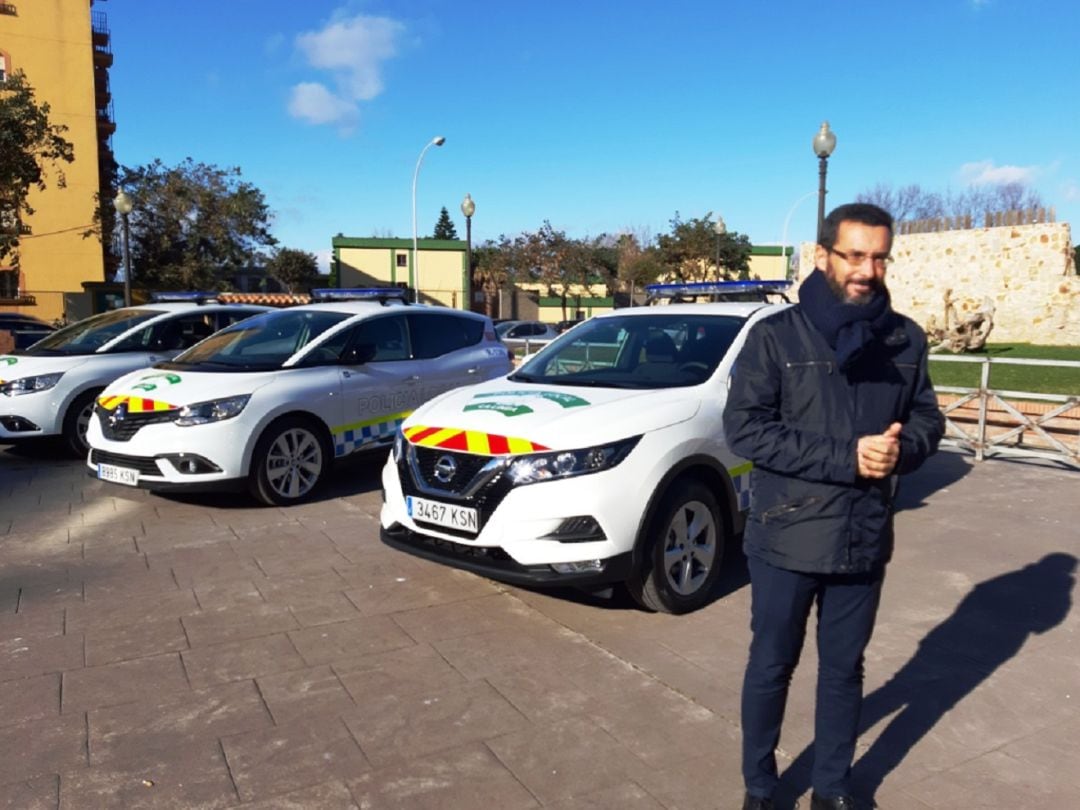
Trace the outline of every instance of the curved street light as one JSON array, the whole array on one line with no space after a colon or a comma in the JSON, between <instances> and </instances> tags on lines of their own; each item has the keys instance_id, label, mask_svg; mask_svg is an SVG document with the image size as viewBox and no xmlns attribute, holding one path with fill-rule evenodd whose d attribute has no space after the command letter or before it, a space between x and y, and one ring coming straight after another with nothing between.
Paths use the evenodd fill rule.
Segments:
<instances>
[{"instance_id":1,"label":"curved street light","mask_svg":"<svg viewBox=\"0 0 1080 810\"><path fill-rule=\"evenodd\" d=\"M421 151L415 167L412 185L412 225L413 247L413 262L414 274L413 278L414 290L414 301L419 302L421 289L418 251L416 197L417 179L424 156L429 148L433 146L442 146L446 139L442 136L435 136Z\"/></svg>"},{"instance_id":2,"label":"curved street light","mask_svg":"<svg viewBox=\"0 0 1080 810\"><path fill-rule=\"evenodd\" d=\"M785 218L782 231L781 246L781 257L785 264L785 277L790 276L791 269L790 262L787 262L785 253L789 222L796 209L803 201L817 193L817 191L812 190L798 198L789 210Z\"/></svg>"},{"instance_id":3,"label":"curved street light","mask_svg":"<svg viewBox=\"0 0 1080 810\"><path fill-rule=\"evenodd\" d=\"M471 235L471 219L475 211L476 206L470 194L467 193L461 204L461 210L466 219L467 253L467 261L465 277L465 307L466 311L472 311L473 307L472 292Z\"/></svg>"},{"instance_id":4,"label":"curved street light","mask_svg":"<svg viewBox=\"0 0 1080 810\"><path fill-rule=\"evenodd\" d=\"M113 200L114 208L121 215L122 231L121 239L122 243L122 256L124 268L124 306L131 306L131 269L129 247L129 216L134 207L134 203L131 197L123 190L119 190Z\"/></svg>"},{"instance_id":5,"label":"curved street light","mask_svg":"<svg viewBox=\"0 0 1080 810\"><path fill-rule=\"evenodd\" d=\"M812 146L815 153L819 158L819 186L817 240L820 244L821 233L824 217L826 185L827 162L836 145L836 135L830 130L828 121L824 121L813 139Z\"/></svg>"}]
</instances>

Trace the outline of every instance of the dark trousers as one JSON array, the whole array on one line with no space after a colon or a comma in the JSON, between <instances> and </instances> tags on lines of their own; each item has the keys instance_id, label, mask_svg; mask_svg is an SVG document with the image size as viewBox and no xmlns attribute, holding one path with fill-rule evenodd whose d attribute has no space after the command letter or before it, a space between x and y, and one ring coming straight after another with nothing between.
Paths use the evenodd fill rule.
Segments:
<instances>
[{"instance_id":1,"label":"dark trousers","mask_svg":"<svg viewBox=\"0 0 1080 810\"><path fill-rule=\"evenodd\" d=\"M779 781L774 751L778 745L790 680L801 653L808 618L812 605L817 605L817 642L819 662L816 699L814 755L812 786L822 796L850 795L849 781L862 700L863 656L874 626L884 571L857 575L799 573L778 568L749 557L752 606L750 654L742 694L743 772L747 791L755 796L770 797Z\"/></svg>"}]
</instances>

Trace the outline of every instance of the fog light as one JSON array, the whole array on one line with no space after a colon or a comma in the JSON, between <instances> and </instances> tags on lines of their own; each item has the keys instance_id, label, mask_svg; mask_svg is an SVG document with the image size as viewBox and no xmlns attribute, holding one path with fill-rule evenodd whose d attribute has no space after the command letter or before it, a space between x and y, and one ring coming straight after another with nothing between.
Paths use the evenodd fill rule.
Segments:
<instances>
[{"instance_id":1,"label":"fog light","mask_svg":"<svg viewBox=\"0 0 1080 810\"><path fill-rule=\"evenodd\" d=\"M205 458L194 454L177 454L164 456L179 473L187 475L221 472L221 468Z\"/></svg>"},{"instance_id":2,"label":"fog light","mask_svg":"<svg viewBox=\"0 0 1080 810\"><path fill-rule=\"evenodd\" d=\"M555 530L539 538L545 540L552 540L560 542L590 542L606 540L606 536L596 520L591 516L575 516L563 520Z\"/></svg>"},{"instance_id":3,"label":"fog light","mask_svg":"<svg viewBox=\"0 0 1080 810\"><path fill-rule=\"evenodd\" d=\"M39 431L41 428L31 421L19 416L5 416L0 418L0 424L8 431L12 433Z\"/></svg>"},{"instance_id":4,"label":"fog light","mask_svg":"<svg viewBox=\"0 0 1080 810\"><path fill-rule=\"evenodd\" d=\"M551 564L551 568L557 573L562 574L572 574L602 571L604 564L602 560L591 560Z\"/></svg>"}]
</instances>

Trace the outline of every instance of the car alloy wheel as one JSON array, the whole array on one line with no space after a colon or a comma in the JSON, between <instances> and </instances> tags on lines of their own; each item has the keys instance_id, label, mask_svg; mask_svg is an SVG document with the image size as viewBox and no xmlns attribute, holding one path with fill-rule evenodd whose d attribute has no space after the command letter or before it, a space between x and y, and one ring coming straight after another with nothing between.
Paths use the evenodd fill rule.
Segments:
<instances>
[{"instance_id":1,"label":"car alloy wheel","mask_svg":"<svg viewBox=\"0 0 1080 810\"><path fill-rule=\"evenodd\" d=\"M643 607L655 611L671 613L685 613L702 607L711 597L712 588L720 572L724 549L724 525L721 519L716 498L710 489L700 481L683 479L673 482L657 508L647 530L640 571L628 584L630 592Z\"/></svg>"},{"instance_id":2,"label":"car alloy wheel","mask_svg":"<svg viewBox=\"0 0 1080 810\"><path fill-rule=\"evenodd\" d=\"M313 426L304 420L289 418L272 425L264 434L256 448L253 459L252 491L257 498L268 504L284 505L300 502L308 498L322 480L329 462L329 448Z\"/></svg>"}]
</instances>

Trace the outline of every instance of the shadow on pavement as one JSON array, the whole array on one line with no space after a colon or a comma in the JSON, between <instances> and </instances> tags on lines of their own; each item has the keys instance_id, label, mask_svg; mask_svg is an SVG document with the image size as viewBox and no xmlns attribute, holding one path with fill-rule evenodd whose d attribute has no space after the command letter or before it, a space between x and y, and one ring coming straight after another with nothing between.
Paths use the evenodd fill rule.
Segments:
<instances>
[{"instance_id":1,"label":"shadow on pavement","mask_svg":"<svg viewBox=\"0 0 1080 810\"><path fill-rule=\"evenodd\" d=\"M1062 622L1069 613L1077 559L1074 555L1057 551L1032 564L977 584L948 618L928 633L921 641L913 657L881 687L865 697L859 726L861 735L892 714L897 713L853 767L853 780L859 792L871 799L891 771L895 769L922 737L947 713L1020 650L1030 634L1042 634ZM813 752L810 746L800 753L783 775L776 798L779 807L789 806L809 788Z\"/></svg>"},{"instance_id":2,"label":"shadow on pavement","mask_svg":"<svg viewBox=\"0 0 1080 810\"><path fill-rule=\"evenodd\" d=\"M895 498L896 511L919 509L926 505L926 498L933 493L958 481L970 472L974 463L973 457L958 452L943 451L935 454L916 472L900 478L899 488Z\"/></svg>"}]
</instances>

